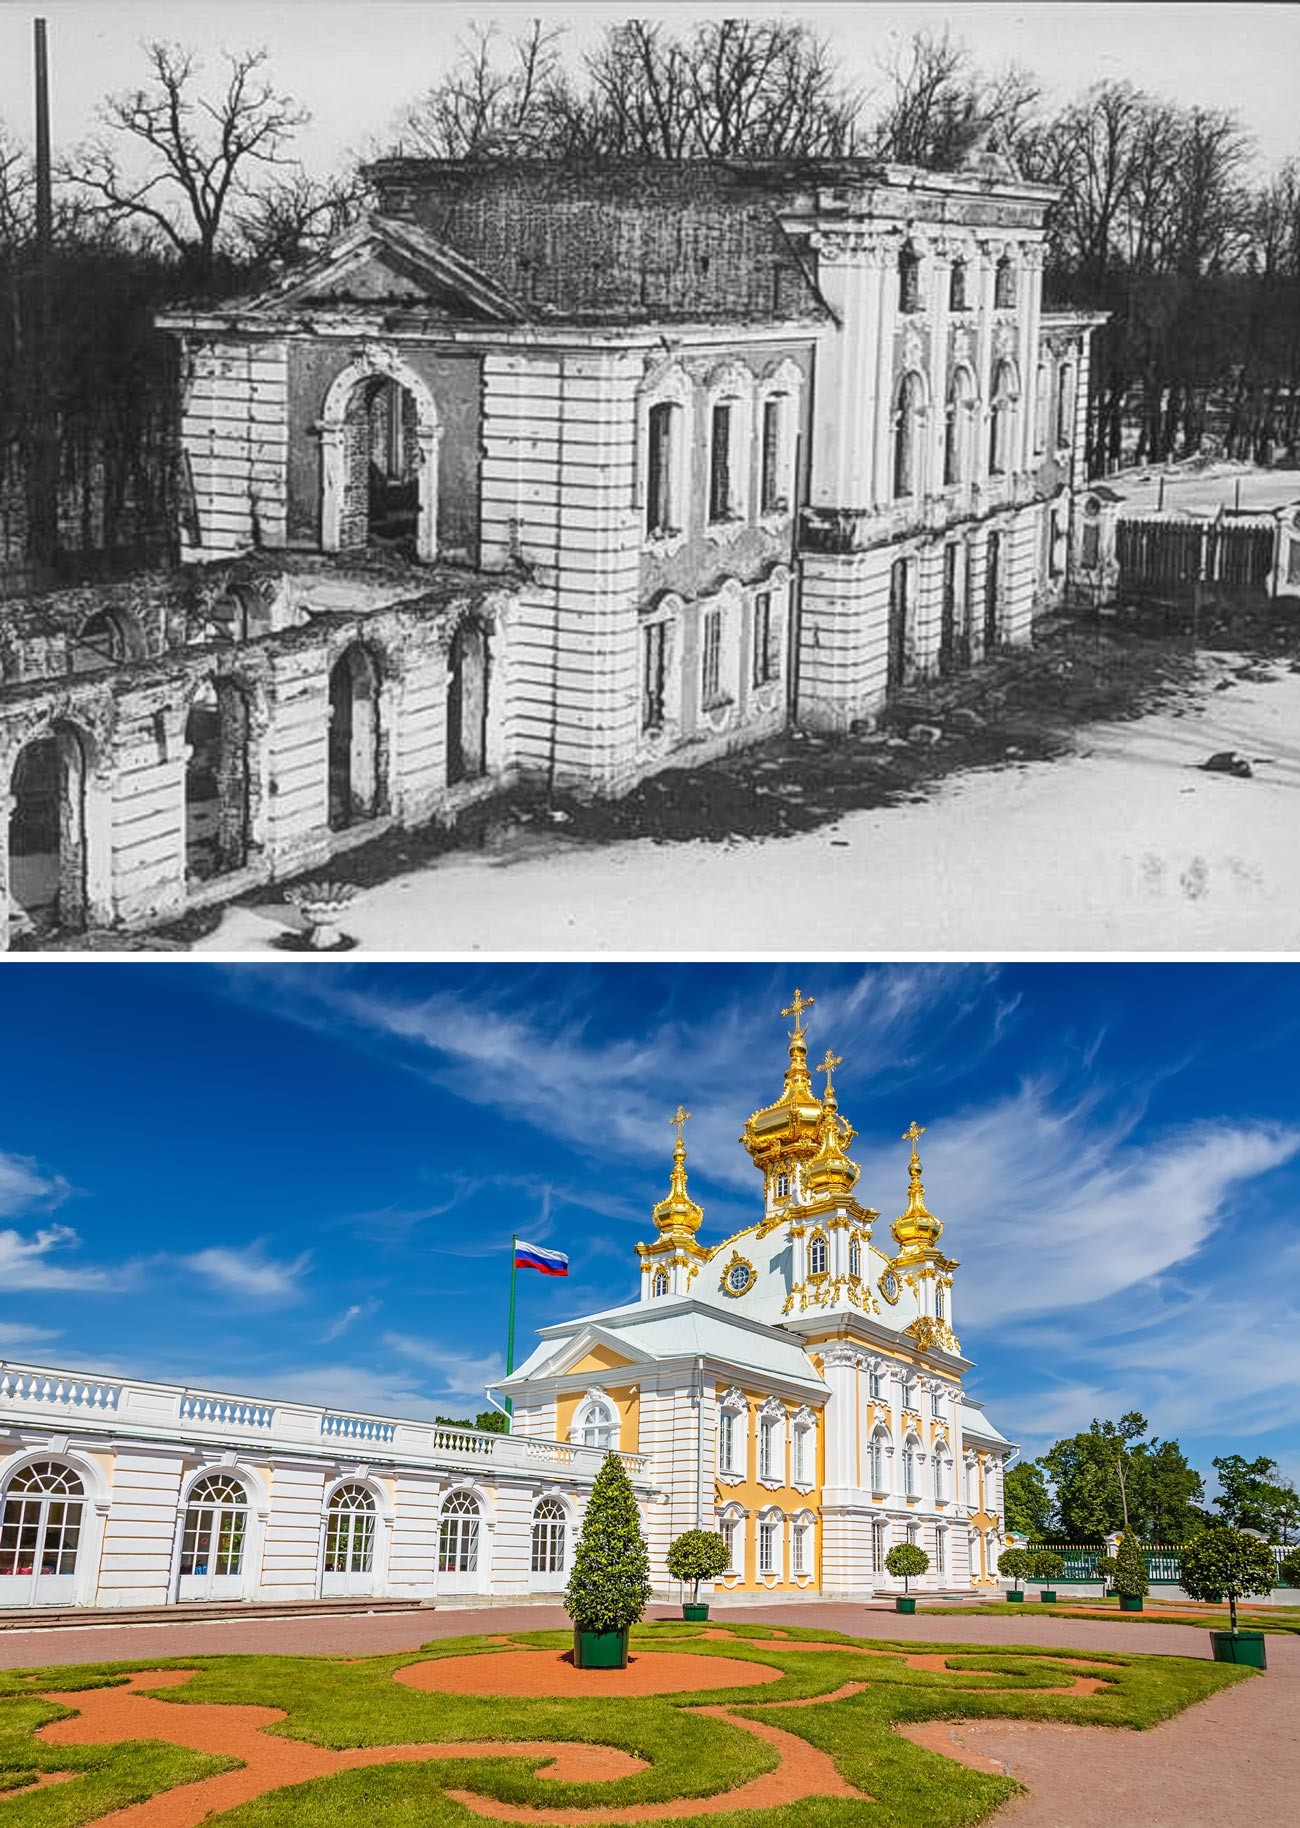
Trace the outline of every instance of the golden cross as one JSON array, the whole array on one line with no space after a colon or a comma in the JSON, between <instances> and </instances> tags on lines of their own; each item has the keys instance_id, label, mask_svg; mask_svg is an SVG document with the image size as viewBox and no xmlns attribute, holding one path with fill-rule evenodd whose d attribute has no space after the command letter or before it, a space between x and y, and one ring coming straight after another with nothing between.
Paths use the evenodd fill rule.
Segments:
<instances>
[{"instance_id":1,"label":"golden cross","mask_svg":"<svg viewBox=\"0 0 1300 1828\"><path fill-rule=\"evenodd\" d=\"M793 1015L795 1023L794 1038L800 1037L806 1030L800 1025L800 1017L803 1011L814 1006L815 999L811 997L803 999L800 990L797 986L791 1006L782 1010L783 1017L788 1017Z\"/></svg>"},{"instance_id":2,"label":"golden cross","mask_svg":"<svg viewBox=\"0 0 1300 1828\"><path fill-rule=\"evenodd\" d=\"M841 1057L834 1056L833 1052L829 1048L823 1060L819 1064L818 1069L826 1073L829 1087L832 1070L842 1063Z\"/></svg>"},{"instance_id":3,"label":"golden cross","mask_svg":"<svg viewBox=\"0 0 1300 1828\"><path fill-rule=\"evenodd\" d=\"M677 1140L680 1146L683 1141L683 1124L691 1118L692 1114L685 1111L683 1106L679 1103L676 1111L668 1121L677 1127Z\"/></svg>"},{"instance_id":4,"label":"golden cross","mask_svg":"<svg viewBox=\"0 0 1300 1828\"><path fill-rule=\"evenodd\" d=\"M917 1125L913 1119L908 1131L903 1133L902 1140L909 1140L912 1144L914 1153L919 1139L925 1132L925 1127Z\"/></svg>"}]
</instances>

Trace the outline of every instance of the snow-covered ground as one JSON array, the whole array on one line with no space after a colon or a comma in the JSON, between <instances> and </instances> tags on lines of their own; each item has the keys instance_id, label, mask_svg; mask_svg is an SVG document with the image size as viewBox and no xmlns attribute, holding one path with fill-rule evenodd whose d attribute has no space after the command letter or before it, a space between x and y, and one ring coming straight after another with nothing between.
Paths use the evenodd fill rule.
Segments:
<instances>
[{"instance_id":1,"label":"snow-covered ground","mask_svg":"<svg viewBox=\"0 0 1300 1828\"><path fill-rule=\"evenodd\" d=\"M1220 508L1259 512L1272 511L1300 501L1300 471L1258 468L1224 461L1198 469L1151 470L1126 474L1122 472L1104 477L1106 486L1121 495L1131 508L1141 513L1156 512L1162 501L1165 513L1174 511L1212 515Z\"/></svg>"},{"instance_id":2,"label":"snow-covered ground","mask_svg":"<svg viewBox=\"0 0 1300 1828\"><path fill-rule=\"evenodd\" d=\"M720 843L567 845L510 857L452 853L434 866L363 891L342 923L364 951L670 953L820 952L1214 951L1300 949L1300 797L1300 676L1281 664L1265 669L1270 678L1213 689L1241 659L1215 655L1204 662L1204 691L1132 724L1090 726L1073 758L951 777L922 802L846 815L834 825L794 837ZM231 908L198 950L270 954L293 918L273 891L264 906ZM1201 772L1198 764L1221 749L1242 752L1255 765L1253 779Z\"/></svg>"}]
</instances>

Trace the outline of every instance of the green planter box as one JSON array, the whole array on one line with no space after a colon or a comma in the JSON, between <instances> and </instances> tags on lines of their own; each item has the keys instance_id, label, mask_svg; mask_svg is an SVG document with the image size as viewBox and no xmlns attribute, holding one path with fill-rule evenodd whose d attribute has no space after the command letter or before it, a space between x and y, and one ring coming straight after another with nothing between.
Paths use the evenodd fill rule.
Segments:
<instances>
[{"instance_id":1,"label":"green planter box","mask_svg":"<svg viewBox=\"0 0 1300 1828\"><path fill-rule=\"evenodd\" d=\"M1039 1603L1056 1604L1058 1600L1058 1596L1056 1590L1041 1590L1039 1594Z\"/></svg>"},{"instance_id":2,"label":"green planter box","mask_svg":"<svg viewBox=\"0 0 1300 1828\"><path fill-rule=\"evenodd\" d=\"M1143 1595L1130 1595L1120 1594L1120 1608L1122 1612L1131 1613L1143 1613Z\"/></svg>"},{"instance_id":3,"label":"green planter box","mask_svg":"<svg viewBox=\"0 0 1300 1828\"><path fill-rule=\"evenodd\" d=\"M908 1614L914 1614L916 1610L916 1598L911 1596L895 1596L895 1609L897 1613Z\"/></svg>"},{"instance_id":4,"label":"green planter box","mask_svg":"<svg viewBox=\"0 0 1300 1828\"><path fill-rule=\"evenodd\" d=\"M1267 1668L1264 1636L1263 1632L1233 1632L1210 1631L1213 1660L1252 1666L1259 1669Z\"/></svg>"},{"instance_id":5,"label":"green planter box","mask_svg":"<svg viewBox=\"0 0 1300 1828\"><path fill-rule=\"evenodd\" d=\"M576 1626L574 1632L573 1658L575 1667L593 1669L620 1669L627 1666L629 1630L602 1631L588 1631Z\"/></svg>"},{"instance_id":6,"label":"green planter box","mask_svg":"<svg viewBox=\"0 0 1300 1828\"><path fill-rule=\"evenodd\" d=\"M682 1611L684 1621L695 1622L707 1621L709 1617L709 1605L705 1602L697 1602L693 1603L683 1603Z\"/></svg>"},{"instance_id":7,"label":"green planter box","mask_svg":"<svg viewBox=\"0 0 1300 1828\"><path fill-rule=\"evenodd\" d=\"M1023 1592L1019 1590L1010 1590L1003 1596L1007 1603L1023 1603L1025 1597Z\"/></svg>"}]
</instances>

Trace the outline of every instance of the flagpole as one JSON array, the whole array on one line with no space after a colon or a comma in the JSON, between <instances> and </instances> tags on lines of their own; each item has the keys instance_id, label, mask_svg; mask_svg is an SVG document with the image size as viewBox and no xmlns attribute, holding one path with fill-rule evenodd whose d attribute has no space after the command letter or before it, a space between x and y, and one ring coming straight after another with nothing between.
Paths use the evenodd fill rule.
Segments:
<instances>
[{"instance_id":1,"label":"flagpole","mask_svg":"<svg viewBox=\"0 0 1300 1828\"><path fill-rule=\"evenodd\" d=\"M506 1361L506 1376L509 1377L514 1367L516 1296L517 1264L517 1237L512 1233L511 1248L511 1271L509 1301L507 1354ZM512 1398L507 1394L505 1400L506 1413L512 1418L513 1412Z\"/></svg>"}]
</instances>

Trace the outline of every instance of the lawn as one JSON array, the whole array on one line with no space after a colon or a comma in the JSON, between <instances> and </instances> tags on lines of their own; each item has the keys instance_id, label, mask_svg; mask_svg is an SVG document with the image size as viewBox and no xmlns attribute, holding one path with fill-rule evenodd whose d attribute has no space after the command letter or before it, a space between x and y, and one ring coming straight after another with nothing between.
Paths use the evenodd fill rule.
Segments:
<instances>
[{"instance_id":1,"label":"lawn","mask_svg":"<svg viewBox=\"0 0 1300 1828\"><path fill-rule=\"evenodd\" d=\"M1196 1626L1209 1630L1230 1630L1228 1603L1218 1607L1196 1606L1188 1603L1147 1598L1143 1613L1121 1613L1117 1597L1078 1598L1053 1605L1040 1603L1033 1595L1032 1585L1022 1603L993 1602L960 1608L962 1616L1016 1617L1028 1614L1070 1618L1104 1614L1108 1622L1158 1623ZM1238 1629L1286 1634L1300 1633L1300 1608L1276 1606L1254 1608L1238 1602Z\"/></svg>"},{"instance_id":2,"label":"lawn","mask_svg":"<svg viewBox=\"0 0 1300 1828\"><path fill-rule=\"evenodd\" d=\"M433 1692L393 1679L398 1670L507 1649L554 1655L569 1642L560 1631L449 1639L397 1655L361 1658L231 1656L0 1672L0 1823L3 1828L71 1828L152 1796L147 1821L172 1828L210 1819L237 1828L430 1828L523 1808L548 1810L542 1821L598 1821L676 1803L689 1823L694 1800L784 1783L797 1794L776 1806L719 1808L706 1819L724 1828L847 1828L861 1820L865 1794L880 1828L954 1828L981 1820L1018 1788L1012 1779L975 1770L899 1736L896 1726L960 1718L1058 1721L1144 1730L1252 1672L1204 1659L858 1639L829 1631L737 1625L703 1628L672 1623L646 1626L633 1634L633 1656L671 1650L700 1660L701 1690L675 1694L560 1699ZM154 1735L96 1745L75 1742L78 1693L87 1708L142 1709ZM583 1754L575 1776L546 1776L551 1755L574 1743L629 1753L645 1767L593 1782L582 1773L595 1754ZM709 1687L709 1659L760 1663L781 1673L759 1687ZM94 1699L90 1691L120 1686L141 1669L190 1671L181 1685ZM245 1740L245 1760L229 1755L200 1728L227 1707L231 1745ZM401 1763L367 1763L349 1748L408 1748ZM221 1787L242 1781L258 1792L227 1809ZM261 1755L272 1750L265 1776L253 1778L249 1734ZM342 1759L355 1766L299 1781L303 1771ZM156 1734L172 1731L207 1748L164 1743ZM862 1795L824 1794L826 1772L837 1786ZM36 1735L41 1727L69 1737L52 1745ZM277 1710L284 1717L236 1715L249 1708ZM794 1771L814 1774L800 1794Z\"/></svg>"}]
</instances>

